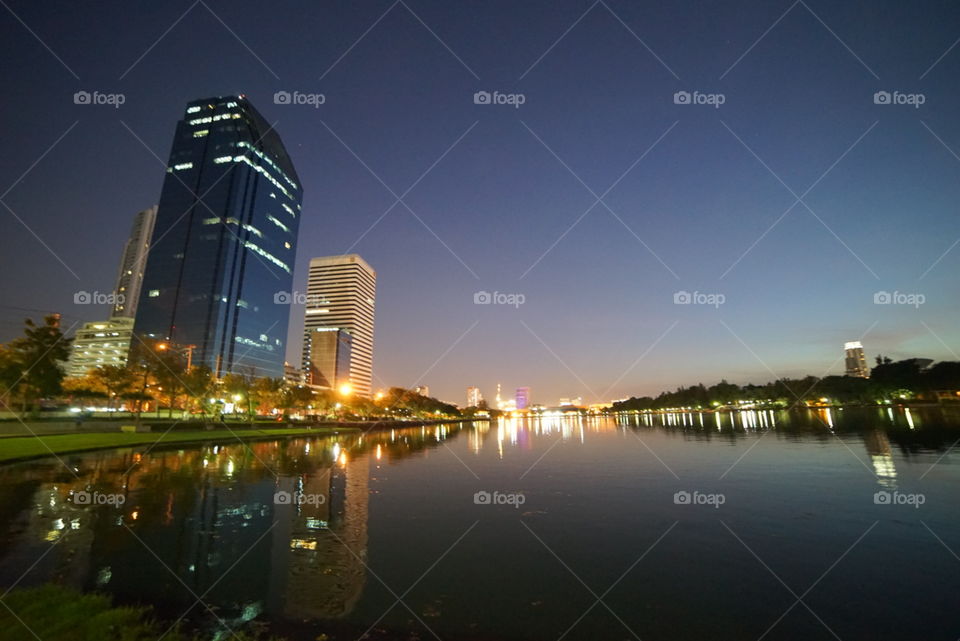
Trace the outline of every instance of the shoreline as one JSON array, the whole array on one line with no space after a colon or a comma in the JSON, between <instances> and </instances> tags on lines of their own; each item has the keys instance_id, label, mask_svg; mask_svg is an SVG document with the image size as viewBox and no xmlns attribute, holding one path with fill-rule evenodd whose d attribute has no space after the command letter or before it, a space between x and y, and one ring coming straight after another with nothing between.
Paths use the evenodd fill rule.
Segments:
<instances>
[{"instance_id":1,"label":"shoreline","mask_svg":"<svg viewBox=\"0 0 960 641\"><path fill-rule=\"evenodd\" d=\"M251 442L296 437L318 437L375 430L381 430L465 422L464 419L430 419L422 421L373 421L321 422L302 427L287 424L283 427L276 427L277 423L257 424L228 424L211 428L206 424L199 424L195 429L173 430L164 430L162 425L155 425L161 429L138 432L119 432L120 422L110 431L65 432L31 435L10 435L0 438L0 465L16 463L62 455L143 446L162 446L200 444L208 442Z\"/></svg>"}]
</instances>

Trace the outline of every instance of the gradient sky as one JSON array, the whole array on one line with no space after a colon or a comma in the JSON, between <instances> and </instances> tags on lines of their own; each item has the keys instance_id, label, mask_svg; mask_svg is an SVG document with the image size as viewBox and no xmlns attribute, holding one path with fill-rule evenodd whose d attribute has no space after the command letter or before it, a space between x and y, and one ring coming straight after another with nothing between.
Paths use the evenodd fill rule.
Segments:
<instances>
[{"instance_id":1,"label":"gradient sky","mask_svg":"<svg viewBox=\"0 0 960 641\"><path fill-rule=\"evenodd\" d=\"M463 404L467 385L478 385L487 397L527 384L535 402L554 404L561 395L606 400L703 381L763 382L781 376L842 372L842 343L862 337L868 356L955 358L960 349L958 282L960 223L960 90L960 14L955 3L703 2L360 2L36 3L17 0L0 9L3 141L0 177L0 340L12 339L31 310L60 311L67 325L106 317L108 309L73 304L74 291L109 291L134 212L157 202L175 124L189 99L243 92L278 129L295 163L305 191L295 284L303 292L310 257L356 251L379 271L374 386L427 384L434 396ZM122 107L73 104L77 90L124 94ZM679 290L723 294L721 307L673 304ZM876 291L921 293L923 306L874 305ZM524 294L523 306L474 305L476 291ZM473 104L479 90L524 94L523 106ZM273 104L276 91L325 94L323 106ZM924 94L923 106L873 104L875 91ZM676 91L724 94L723 106L673 104ZM294 310L288 354L295 362L302 311Z\"/></svg>"}]
</instances>

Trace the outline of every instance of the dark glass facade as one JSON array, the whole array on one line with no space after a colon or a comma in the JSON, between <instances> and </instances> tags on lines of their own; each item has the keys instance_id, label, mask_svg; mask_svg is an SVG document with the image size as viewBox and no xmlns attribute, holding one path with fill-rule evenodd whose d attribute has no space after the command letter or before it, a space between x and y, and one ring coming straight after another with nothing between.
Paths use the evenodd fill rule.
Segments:
<instances>
[{"instance_id":1,"label":"dark glass facade","mask_svg":"<svg viewBox=\"0 0 960 641\"><path fill-rule=\"evenodd\" d=\"M350 383L350 370L352 343L352 336L347 330L338 328L314 328L305 333L305 351L307 358L303 365L306 383L315 387L335 389L346 383Z\"/></svg>"},{"instance_id":2,"label":"dark glass facade","mask_svg":"<svg viewBox=\"0 0 960 641\"><path fill-rule=\"evenodd\" d=\"M163 186L135 322L135 333L145 340L165 340L179 346L193 345L193 363L208 365L216 374L237 373L276 377L283 377L291 287L302 199L300 181L278 134L243 96L226 96L189 102L184 118L178 122Z\"/></svg>"}]
</instances>

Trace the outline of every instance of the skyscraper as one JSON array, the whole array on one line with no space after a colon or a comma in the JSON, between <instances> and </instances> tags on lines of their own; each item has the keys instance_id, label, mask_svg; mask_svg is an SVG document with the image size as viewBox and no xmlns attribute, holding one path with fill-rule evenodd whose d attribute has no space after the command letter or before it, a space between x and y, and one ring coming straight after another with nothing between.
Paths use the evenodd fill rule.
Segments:
<instances>
[{"instance_id":1,"label":"skyscraper","mask_svg":"<svg viewBox=\"0 0 960 641\"><path fill-rule=\"evenodd\" d=\"M869 378L869 370L867 367L863 348L861 342L857 341L854 341L845 343L845 372L847 376L865 378Z\"/></svg>"},{"instance_id":2,"label":"skyscraper","mask_svg":"<svg viewBox=\"0 0 960 641\"><path fill-rule=\"evenodd\" d=\"M467 387L467 407L477 407L482 399L482 395L478 387Z\"/></svg>"},{"instance_id":3,"label":"skyscraper","mask_svg":"<svg viewBox=\"0 0 960 641\"><path fill-rule=\"evenodd\" d=\"M134 322L132 318L114 316L111 320L88 322L76 331L71 348L71 353L66 368L66 375L72 377L83 377L92 369L102 366L124 366L127 361L131 343Z\"/></svg>"},{"instance_id":4,"label":"skyscraper","mask_svg":"<svg viewBox=\"0 0 960 641\"><path fill-rule=\"evenodd\" d=\"M527 409L530 403L531 391L529 387L521 387L516 390L515 400L517 409Z\"/></svg>"},{"instance_id":5,"label":"skyscraper","mask_svg":"<svg viewBox=\"0 0 960 641\"><path fill-rule=\"evenodd\" d=\"M125 244L118 270L116 285L114 291L116 298L112 314L113 317L135 318L149 246L156 220L157 206L153 206L136 214L129 238Z\"/></svg>"},{"instance_id":6,"label":"skyscraper","mask_svg":"<svg viewBox=\"0 0 960 641\"><path fill-rule=\"evenodd\" d=\"M278 134L244 96L225 96L189 102L183 119L178 122L160 199L136 316L135 331L140 338L168 341L181 345L194 345L193 363L208 365L218 376L230 372L276 377L283 377L289 307L276 301L278 292L290 291L301 210L302 193L298 176Z\"/></svg>"},{"instance_id":7,"label":"skyscraper","mask_svg":"<svg viewBox=\"0 0 960 641\"><path fill-rule=\"evenodd\" d=\"M344 255L314 258L310 260L306 301L305 317L304 362L308 361L307 338L312 330L319 328L347 330L352 338L350 361L350 381L354 392L365 397L370 397L372 385L373 344L375 309L376 271L357 254Z\"/></svg>"}]
</instances>

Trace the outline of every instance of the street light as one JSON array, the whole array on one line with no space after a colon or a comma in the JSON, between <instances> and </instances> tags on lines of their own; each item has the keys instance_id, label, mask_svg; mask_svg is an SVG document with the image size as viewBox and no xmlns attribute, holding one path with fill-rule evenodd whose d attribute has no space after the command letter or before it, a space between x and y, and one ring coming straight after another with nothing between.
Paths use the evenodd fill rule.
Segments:
<instances>
[{"instance_id":1,"label":"street light","mask_svg":"<svg viewBox=\"0 0 960 641\"><path fill-rule=\"evenodd\" d=\"M349 396L352 392L352 387L349 383L345 383L339 387L339 391L341 395L345 396Z\"/></svg>"}]
</instances>

